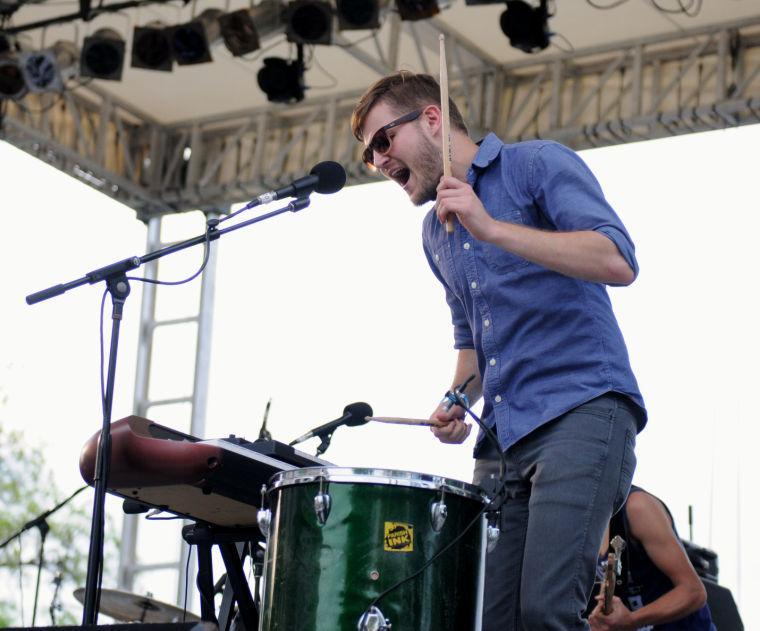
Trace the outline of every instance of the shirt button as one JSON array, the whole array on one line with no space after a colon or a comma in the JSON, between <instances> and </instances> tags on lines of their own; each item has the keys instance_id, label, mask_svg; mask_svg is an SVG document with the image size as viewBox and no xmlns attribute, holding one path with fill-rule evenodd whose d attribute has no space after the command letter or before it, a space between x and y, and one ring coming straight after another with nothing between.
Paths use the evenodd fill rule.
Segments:
<instances>
[{"instance_id":1,"label":"shirt button","mask_svg":"<svg viewBox=\"0 0 760 631\"><path fill-rule=\"evenodd\" d=\"M491 358L489 362L489 363L491 366L495 366L496 364L496 360L495 358Z\"/></svg>"},{"instance_id":2,"label":"shirt button","mask_svg":"<svg viewBox=\"0 0 760 631\"><path fill-rule=\"evenodd\" d=\"M484 325L485 327L489 327L490 325L490 320L486 319L485 321L484 319Z\"/></svg>"},{"instance_id":3,"label":"shirt button","mask_svg":"<svg viewBox=\"0 0 760 631\"><path fill-rule=\"evenodd\" d=\"M494 398L494 400L496 403L500 403L502 399L500 395L496 395Z\"/></svg>"},{"instance_id":4,"label":"shirt button","mask_svg":"<svg viewBox=\"0 0 760 631\"><path fill-rule=\"evenodd\" d=\"M440 258L438 254L435 254L435 258L436 262L438 262Z\"/></svg>"},{"instance_id":5,"label":"shirt button","mask_svg":"<svg viewBox=\"0 0 760 631\"><path fill-rule=\"evenodd\" d=\"M471 287L472 289L476 289L477 287L477 282L473 281L472 283L471 281Z\"/></svg>"},{"instance_id":6,"label":"shirt button","mask_svg":"<svg viewBox=\"0 0 760 631\"><path fill-rule=\"evenodd\" d=\"M470 248L470 243L466 242L467 243L464 243L463 247L465 250L469 250Z\"/></svg>"}]
</instances>

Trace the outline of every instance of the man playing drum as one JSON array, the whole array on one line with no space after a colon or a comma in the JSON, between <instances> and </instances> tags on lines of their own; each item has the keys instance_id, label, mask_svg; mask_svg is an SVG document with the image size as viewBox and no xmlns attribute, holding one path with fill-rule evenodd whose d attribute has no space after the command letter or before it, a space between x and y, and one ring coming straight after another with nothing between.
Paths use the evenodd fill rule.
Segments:
<instances>
[{"instance_id":1,"label":"man playing drum","mask_svg":"<svg viewBox=\"0 0 760 631\"><path fill-rule=\"evenodd\" d=\"M635 469L634 438L647 421L644 406L605 287L632 283L638 272L633 243L619 218L608 204L594 176L575 153L552 141L532 141L505 146L493 133L474 143L455 104L449 100L451 119L451 177L442 176L442 116L439 84L430 76L401 71L375 82L357 103L352 118L352 133L365 144L364 160L401 186L416 205L436 202L423 221L423 247L433 272L443 285L454 325L454 345L459 354L452 384L458 384L475 374L468 391L471 401L484 397L483 417L494 432L506 460L507 500L502 512L500 541L487 560L483 629L489 631L512 629L588 630L588 622L582 618L593 585L598 546L611 515L623 505ZM438 408L432 413L434 436L446 443L462 443L470 432L463 407ZM475 449L475 482L487 487L497 485L500 461L497 447L480 436ZM448 234L444 225L448 216L457 217L453 233Z\"/></svg>"}]
</instances>

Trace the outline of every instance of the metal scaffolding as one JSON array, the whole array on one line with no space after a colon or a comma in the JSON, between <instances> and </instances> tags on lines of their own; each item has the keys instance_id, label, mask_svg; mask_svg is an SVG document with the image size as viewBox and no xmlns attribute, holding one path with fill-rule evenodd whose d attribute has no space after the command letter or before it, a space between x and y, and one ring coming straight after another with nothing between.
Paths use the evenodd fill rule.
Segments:
<instances>
[{"instance_id":1,"label":"metal scaffolding","mask_svg":"<svg viewBox=\"0 0 760 631\"><path fill-rule=\"evenodd\" d=\"M435 19L394 25L387 47L377 45L377 58L352 50L374 72L383 73L395 65L393 45L401 28L410 29L417 45L419 70L427 70L427 59L440 31L449 36L451 94L460 106L474 136L491 129L507 142L536 138L553 138L577 150L760 122L760 17L753 19L667 34L500 66ZM290 106L272 106L165 125L91 85L53 97L42 95L33 107L9 101L0 137L134 208L143 221L156 215L195 209L215 209L248 199L304 174L318 161L329 159L345 164L351 185L375 180L360 161L358 144L351 135L347 120L359 93L336 94Z\"/></svg>"}]
</instances>

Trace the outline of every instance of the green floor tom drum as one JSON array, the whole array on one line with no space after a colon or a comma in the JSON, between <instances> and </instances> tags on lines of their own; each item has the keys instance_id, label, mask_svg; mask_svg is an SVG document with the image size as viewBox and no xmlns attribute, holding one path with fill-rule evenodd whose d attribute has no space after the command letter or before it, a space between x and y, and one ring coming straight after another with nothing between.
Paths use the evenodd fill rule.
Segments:
<instances>
[{"instance_id":1,"label":"green floor tom drum","mask_svg":"<svg viewBox=\"0 0 760 631\"><path fill-rule=\"evenodd\" d=\"M481 514L486 498L478 487L452 479L404 471L326 467L315 467L281 472L272 479L267 492L269 502L267 546L260 631L479 631L480 625L485 545L485 523ZM368 607L381 593L412 575L474 522L460 539L421 573L384 596L367 617Z\"/></svg>"}]
</instances>

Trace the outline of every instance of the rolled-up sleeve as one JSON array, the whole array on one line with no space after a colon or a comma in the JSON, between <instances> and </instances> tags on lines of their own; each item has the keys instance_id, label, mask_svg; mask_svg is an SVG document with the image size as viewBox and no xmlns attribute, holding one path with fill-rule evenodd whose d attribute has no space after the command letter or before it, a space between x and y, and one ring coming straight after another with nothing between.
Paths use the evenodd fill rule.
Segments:
<instances>
[{"instance_id":1,"label":"rolled-up sleeve","mask_svg":"<svg viewBox=\"0 0 760 631\"><path fill-rule=\"evenodd\" d=\"M592 230L601 233L613 242L634 273L634 277L638 276L639 269L635 254L635 246L623 223L607 201L597 180L589 168L575 152L556 142L546 142L537 147L529 163L529 181L532 195L551 223L560 231Z\"/></svg>"}]
</instances>

